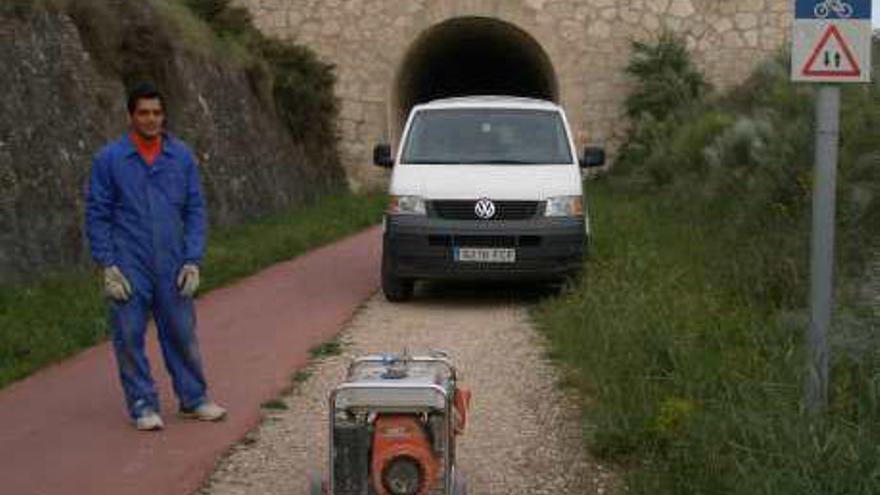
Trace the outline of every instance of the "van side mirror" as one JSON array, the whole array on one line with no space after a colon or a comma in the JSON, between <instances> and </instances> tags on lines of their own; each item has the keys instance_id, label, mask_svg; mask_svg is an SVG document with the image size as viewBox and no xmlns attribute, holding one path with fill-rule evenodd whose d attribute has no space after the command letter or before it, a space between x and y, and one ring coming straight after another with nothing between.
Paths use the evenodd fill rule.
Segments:
<instances>
[{"instance_id":1,"label":"van side mirror","mask_svg":"<svg viewBox=\"0 0 880 495\"><path fill-rule=\"evenodd\" d=\"M606 158L604 149L601 147L588 146L584 148L583 158L580 161L580 167L585 168L598 167L604 165Z\"/></svg>"},{"instance_id":2,"label":"van side mirror","mask_svg":"<svg viewBox=\"0 0 880 495\"><path fill-rule=\"evenodd\" d=\"M394 165L394 160L391 151L391 145L382 143L384 144L378 144L374 147L373 154L373 161L374 165L385 168L392 168Z\"/></svg>"}]
</instances>

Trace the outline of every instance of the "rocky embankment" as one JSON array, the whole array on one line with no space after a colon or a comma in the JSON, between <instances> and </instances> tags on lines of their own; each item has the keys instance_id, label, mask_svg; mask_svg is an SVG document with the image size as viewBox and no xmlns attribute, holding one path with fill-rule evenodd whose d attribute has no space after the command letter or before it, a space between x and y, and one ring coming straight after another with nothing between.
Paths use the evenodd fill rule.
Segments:
<instances>
[{"instance_id":1,"label":"rocky embankment","mask_svg":"<svg viewBox=\"0 0 880 495\"><path fill-rule=\"evenodd\" d=\"M126 130L125 87L138 79L152 79L167 93L170 129L191 143L201 163L211 222L215 225L230 224L299 204L315 194L344 188L344 175L334 152L308 151L291 136L276 114L264 81L256 80L253 68L242 63L198 53L183 44L160 15L141 2L78 2L93 10L65 10L31 7L15 12L0 10L0 123L0 280L13 280L56 268L88 262L82 232L83 188L94 154L101 145Z\"/></svg>"}]
</instances>

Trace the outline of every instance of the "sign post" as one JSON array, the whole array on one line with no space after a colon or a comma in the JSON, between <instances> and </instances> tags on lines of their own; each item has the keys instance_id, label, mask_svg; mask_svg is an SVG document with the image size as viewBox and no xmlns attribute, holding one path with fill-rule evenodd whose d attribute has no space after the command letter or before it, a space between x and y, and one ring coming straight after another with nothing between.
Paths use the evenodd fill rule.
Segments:
<instances>
[{"instance_id":1,"label":"sign post","mask_svg":"<svg viewBox=\"0 0 880 495\"><path fill-rule=\"evenodd\" d=\"M805 406L810 413L821 413L827 408L830 356L827 337L831 322L832 306L836 187L836 179L839 139L840 86L827 83L870 83L871 67L871 0L796 0L792 55L792 80L796 82L810 82L825 83L819 88L816 105L816 134L811 253L810 324L807 335L807 369L805 389Z\"/></svg>"},{"instance_id":2,"label":"sign post","mask_svg":"<svg viewBox=\"0 0 880 495\"><path fill-rule=\"evenodd\" d=\"M827 404L827 395L829 379L829 354L827 336L831 321L835 220L836 178L839 138L839 119L840 87L825 85L819 89L816 107L816 141L812 217L810 310L811 316L807 339L807 380L805 394L805 405L810 412L821 412Z\"/></svg>"}]
</instances>

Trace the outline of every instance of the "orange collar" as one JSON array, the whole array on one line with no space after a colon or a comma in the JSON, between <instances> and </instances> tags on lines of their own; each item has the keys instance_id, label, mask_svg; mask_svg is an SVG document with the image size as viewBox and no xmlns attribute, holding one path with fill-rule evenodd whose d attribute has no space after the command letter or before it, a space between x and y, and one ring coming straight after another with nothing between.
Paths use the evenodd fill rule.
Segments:
<instances>
[{"instance_id":1,"label":"orange collar","mask_svg":"<svg viewBox=\"0 0 880 495\"><path fill-rule=\"evenodd\" d=\"M152 165L155 161L162 149L162 138L161 133L155 140L149 141L134 132L130 132L130 137L137 150L146 163L148 165Z\"/></svg>"}]
</instances>

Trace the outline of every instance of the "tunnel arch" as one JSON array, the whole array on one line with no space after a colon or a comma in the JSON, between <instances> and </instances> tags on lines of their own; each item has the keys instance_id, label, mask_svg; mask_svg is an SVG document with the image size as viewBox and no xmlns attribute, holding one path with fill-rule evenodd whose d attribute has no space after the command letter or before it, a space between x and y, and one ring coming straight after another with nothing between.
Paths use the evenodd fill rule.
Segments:
<instances>
[{"instance_id":1,"label":"tunnel arch","mask_svg":"<svg viewBox=\"0 0 880 495\"><path fill-rule=\"evenodd\" d=\"M401 132L405 119L412 106L437 98L482 94L506 95L539 98L559 102L559 86L557 76L549 57L537 41L527 32L508 22L486 17L457 17L437 24L424 31L410 46L397 72L391 100L392 134L396 136Z\"/></svg>"}]
</instances>

